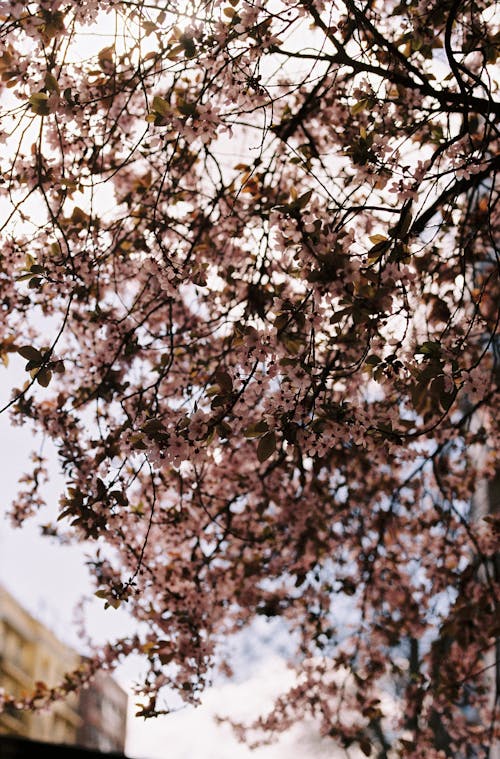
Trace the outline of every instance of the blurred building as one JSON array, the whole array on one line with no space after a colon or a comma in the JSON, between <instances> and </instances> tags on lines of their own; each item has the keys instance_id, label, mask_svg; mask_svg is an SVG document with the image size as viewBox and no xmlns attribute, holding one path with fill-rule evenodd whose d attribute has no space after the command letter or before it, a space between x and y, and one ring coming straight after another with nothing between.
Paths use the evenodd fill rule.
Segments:
<instances>
[{"instance_id":1,"label":"blurred building","mask_svg":"<svg viewBox=\"0 0 500 759\"><path fill-rule=\"evenodd\" d=\"M35 682L41 681L52 687L62 680L65 672L75 669L79 664L80 658L76 652L59 641L54 634L22 608L18 603L4 588L0 586L0 685L5 691L18 697L29 693ZM78 698L74 693L65 700L54 704L50 711L39 713L30 713L10 708L0 713L0 733L5 733L34 738L45 741L74 744L81 721L78 711Z\"/></svg>"},{"instance_id":2,"label":"blurred building","mask_svg":"<svg viewBox=\"0 0 500 759\"><path fill-rule=\"evenodd\" d=\"M90 685L78 696L72 693L62 701L54 703L47 711L34 713L8 708L0 713L0 734L14 735L55 744L78 745L102 751L113 751L123 753L125 744L127 695L109 675L101 672ZM0 686L7 692L19 697L30 692L35 682L40 681L51 687L60 683L64 678L64 674L78 667L81 661L80 655L62 642L44 625L29 614L4 588L0 585Z\"/></svg>"},{"instance_id":3,"label":"blurred building","mask_svg":"<svg viewBox=\"0 0 500 759\"><path fill-rule=\"evenodd\" d=\"M126 726L127 700L127 695L122 689L110 676L103 672L98 672L96 676L88 688L82 690L80 694L79 711L82 720L77 733L77 743L82 746L107 752L123 752Z\"/></svg>"}]
</instances>

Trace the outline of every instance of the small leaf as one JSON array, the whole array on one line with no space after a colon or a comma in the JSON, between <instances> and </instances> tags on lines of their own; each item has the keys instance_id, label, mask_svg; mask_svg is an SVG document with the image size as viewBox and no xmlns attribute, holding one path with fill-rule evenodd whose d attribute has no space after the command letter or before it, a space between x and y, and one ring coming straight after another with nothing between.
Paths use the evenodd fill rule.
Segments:
<instances>
[{"instance_id":1,"label":"small leaf","mask_svg":"<svg viewBox=\"0 0 500 759\"><path fill-rule=\"evenodd\" d=\"M415 350L415 355L422 355L439 356L441 353L441 346L439 342L431 341L426 341Z\"/></svg>"},{"instance_id":2,"label":"small leaf","mask_svg":"<svg viewBox=\"0 0 500 759\"><path fill-rule=\"evenodd\" d=\"M108 71L113 65L114 46L109 46L102 49L98 54L98 58L99 64L104 71Z\"/></svg>"},{"instance_id":3,"label":"small leaf","mask_svg":"<svg viewBox=\"0 0 500 759\"><path fill-rule=\"evenodd\" d=\"M257 455L258 459L261 463L265 461L275 452L276 448L276 437L274 432L271 431L267 433L260 439L257 450Z\"/></svg>"},{"instance_id":4,"label":"small leaf","mask_svg":"<svg viewBox=\"0 0 500 759\"><path fill-rule=\"evenodd\" d=\"M193 116L197 115L197 110L196 103L181 102L177 106L178 111L185 116Z\"/></svg>"},{"instance_id":5,"label":"small leaf","mask_svg":"<svg viewBox=\"0 0 500 759\"><path fill-rule=\"evenodd\" d=\"M29 103L33 112L38 115L47 115L51 112L48 104L48 100L49 96L45 93L41 92L33 93L28 100Z\"/></svg>"},{"instance_id":6,"label":"small leaf","mask_svg":"<svg viewBox=\"0 0 500 759\"><path fill-rule=\"evenodd\" d=\"M388 232L391 238L401 240L405 237L410 227L412 220L412 211L411 213L412 204L412 200L406 200L402 208L399 220L394 227L389 228Z\"/></svg>"},{"instance_id":7,"label":"small leaf","mask_svg":"<svg viewBox=\"0 0 500 759\"><path fill-rule=\"evenodd\" d=\"M350 108L350 110L352 115L356 115L360 113L365 110L368 104L368 103L367 99L361 99Z\"/></svg>"},{"instance_id":8,"label":"small leaf","mask_svg":"<svg viewBox=\"0 0 500 759\"><path fill-rule=\"evenodd\" d=\"M283 342L289 353L293 356L298 355L304 344L302 339L298 336L292 337L285 335L283 338Z\"/></svg>"},{"instance_id":9,"label":"small leaf","mask_svg":"<svg viewBox=\"0 0 500 759\"><path fill-rule=\"evenodd\" d=\"M391 243L389 240L384 240L375 244L368 252L368 263L375 263L390 249Z\"/></svg>"},{"instance_id":10,"label":"small leaf","mask_svg":"<svg viewBox=\"0 0 500 759\"><path fill-rule=\"evenodd\" d=\"M50 92L54 92L59 94L60 90L57 80L51 72L47 72L45 76L45 86Z\"/></svg>"},{"instance_id":11,"label":"small leaf","mask_svg":"<svg viewBox=\"0 0 500 759\"><path fill-rule=\"evenodd\" d=\"M170 60L175 60L180 53L184 51L184 46L182 45L174 45L169 51L166 57Z\"/></svg>"},{"instance_id":12,"label":"small leaf","mask_svg":"<svg viewBox=\"0 0 500 759\"><path fill-rule=\"evenodd\" d=\"M369 757L371 755L372 751L372 745L370 741L366 738L362 738L359 743L359 746L361 750L365 755Z\"/></svg>"},{"instance_id":13,"label":"small leaf","mask_svg":"<svg viewBox=\"0 0 500 759\"><path fill-rule=\"evenodd\" d=\"M156 113L160 114L162 116L167 116L170 112L170 106L168 102L164 99L158 96L154 96L152 104L152 110Z\"/></svg>"},{"instance_id":14,"label":"small leaf","mask_svg":"<svg viewBox=\"0 0 500 759\"><path fill-rule=\"evenodd\" d=\"M305 208L311 197L313 193L313 190L309 190L303 194L299 197L297 199L294 203L294 207L301 209Z\"/></svg>"},{"instance_id":15,"label":"small leaf","mask_svg":"<svg viewBox=\"0 0 500 759\"><path fill-rule=\"evenodd\" d=\"M232 392L233 387L232 378L226 371L220 370L215 371L215 378L219 387L221 392L228 394Z\"/></svg>"},{"instance_id":16,"label":"small leaf","mask_svg":"<svg viewBox=\"0 0 500 759\"><path fill-rule=\"evenodd\" d=\"M410 227L412 221L411 204L412 203L408 203L404 209L401 217L399 233L402 238L406 235Z\"/></svg>"},{"instance_id":17,"label":"small leaf","mask_svg":"<svg viewBox=\"0 0 500 759\"><path fill-rule=\"evenodd\" d=\"M157 25L151 21L145 20L143 21L142 22L142 26L146 32L146 36L157 30Z\"/></svg>"},{"instance_id":18,"label":"small leaf","mask_svg":"<svg viewBox=\"0 0 500 759\"><path fill-rule=\"evenodd\" d=\"M80 207L76 206L73 209L71 217L71 221L75 224L79 226L86 225L90 218Z\"/></svg>"},{"instance_id":19,"label":"small leaf","mask_svg":"<svg viewBox=\"0 0 500 759\"><path fill-rule=\"evenodd\" d=\"M147 446L145 442L144 441L143 436L139 433L137 433L131 436L131 443L135 451L136 450L146 450Z\"/></svg>"},{"instance_id":20,"label":"small leaf","mask_svg":"<svg viewBox=\"0 0 500 759\"><path fill-rule=\"evenodd\" d=\"M144 423L141 429L147 434L153 434L165 430L164 425L161 420L157 419L151 419Z\"/></svg>"},{"instance_id":21,"label":"small leaf","mask_svg":"<svg viewBox=\"0 0 500 759\"><path fill-rule=\"evenodd\" d=\"M252 438L259 437L265 433L269 430L268 424L263 420L250 425L244 430L244 434L246 438Z\"/></svg>"},{"instance_id":22,"label":"small leaf","mask_svg":"<svg viewBox=\"0 0 500 759\"><path fill-rule=\"evenodd\" d=\"M370 354L366 359L365 363L370 366L374 366L380 363L381 361L380 357L374 354Z\"/></svg>"},{"instance_id":23,"label":"small leaf","mask_svg":"<svg viewBox=\"0 0 500 759\"><path fill-rule=\"evenodd\" d=\"M29 361L37 362L41 362L43 359L42 353L32 346L23 346L18 348L17 352L24 358Z\"/></svg>"},{"instance_id":24,"label":"small leaf","mask_svg":"<svg viewBox=\"0 0 500 759\"><path fill-rule=\"evenodd\" d=\"M68 516L72 514L72 512L70 508L67 508L60 513L57 519L57 521L60 521Z\"/></svg>"},{"instance_id":25,"label":"small leaf","mask_svg":"<svg viewBox=\"0 0 500 759\"><path fill-rule=\"evenodd\" d=\"M333 313L329 320L331 325L339 322L344 317L352 313L352 306L350 306Z\"/></svg>"},{"instance_id":26,"label":"small leaf","mask_svg":"<svg viewBox=\"0 0 500 759\"><path fill-rule=\"evenodd\" d=\"M194 57L196 53L196 49L193 38L183 34L179 36L179 41L183 48L186 57L190 58Z\"/></svg>"},{"instance_id":27,"label":"small leaf","mask_svg":"<svg viewBox=\"0 0 500 759\"><path fill-rule=\"evenodd\" d=\"M114 491L110 491L109 495L115 499L120 506L126 507L128 504L128 499L123 491L119 490L112 490Z\"/></svg>"},{"instance_id":28,"label":"small leaf","mask_svg":"<svg viewBox=\"0 0 500 759\"><path fill-rule=\"evenodd\" d=\"M36 378L38 383L43 387L47 387L49 384L52 377L52 372L48 368L44 367L37 372Z\"/></svg>"},{"instance_id":29,"label":"small leaf","mask_svg":"<svg viewBox=\"0 0 500 759\"><path fill-rule=\"evenodd\" d=\"M376 234L369 237L369 240L375 245L379 243L386 242L388 238L383 235L379 234Z\"/></svg>"},{"instance_id":30,"label":"small leaf","mask_svg":"<svg viewBox=\"0 0 500 759\"><path fill-rule=\"evenodd\" d=\"M277 314L274 323L274 325L277 331L279 332L285 328L291 320L289 312L281 312Z\"/></svg>"}]
</instances>

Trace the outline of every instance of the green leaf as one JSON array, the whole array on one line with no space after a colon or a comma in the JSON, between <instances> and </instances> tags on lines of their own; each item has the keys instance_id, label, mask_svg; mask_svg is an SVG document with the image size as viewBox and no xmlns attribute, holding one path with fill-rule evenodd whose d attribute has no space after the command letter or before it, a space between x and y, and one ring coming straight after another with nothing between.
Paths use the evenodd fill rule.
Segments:
<instances>
[{"instance_id":1,"label":"green leaf","mask_svg":"<svg viewBox=\"0 0 500 759\"><path fill-rule=\"evenodd\" d=\"M215 378L219 387L221 392L225 394L231 393L233 388L233 384L232 379L228 372L221 370L217 370L215 373Z\"/></svg>"},{"instance_id":2,"label":"green leaf","mask_svg":"<svg viewBox=\"0 0 500 759\"><path fill-rule=\"evenodd\" d=\"M359 742L359 746L361 750L365 755L369 757L371 755L372 751L372 745L370 741L366 738L362 737Z\"/></svg>"},{"instance_id":3,"label":"green leaf","mask_svg":"<svg viewBox=\"0 0 500 759\"><path fill-rule=\"evenodd\" d=\"M400 225L399 233L402 238L406 235L410 227L412 220L411 205L408 205L404 210L401 218Z\"/></svg>"},{"instance_id":4,"label":"green leaf","mask_svg":"<svg viewBox=\"0 0 500 759\"><path fill-rule=\"evenodd\" d=\"M48 100L49 96L45 93L41 92L33 93L28 100L29 103L33 112L38 115L47 115L51 112L48 104Z\"/></svg>"},{"instance_id":5,"label":"green leaf","mask_svg":"<svg viewBox=\"0 0 500 759\"><path fill-rule=\"evenodd\" d=\"M420 355L418 354L433 356L439 356L441 353L441 346L439 342L431 341L427 341L417 347L415 351L415 355Z\"/></svg>"},{"instance_id":6,"label":"green leaf","mask_svg":"<svg viewBox=\"0 0 500 759\"><path fill-rule=\"evenodd\" d=\"M257 455L258 459L261 463L265 461L275 452L276 448L276 437L274 432L271 431L267 433L260 439L257 450Z\"/></svg>"},{"instance_id":7,"label":"green leaf","mask_svg":"<svg viewBox=\"0 0 500 759\"><path fill-rule=\"evenodd\" d=\"M113 65L114 47L113 45L106 47L99 51L98 56L99 65L105 70L106 70Z\"/></svg>"},{"instance_id":8,"label":"green leaf","mask_svg":"<svg viewBox=\"0 0 500 759\"><path fill-rule=\"evenodd\" d=\"M185 50L184 46L179 44L174 46L168 51L167 58L170 60L175 60L179 54Z\"/></svg>"},{"instance_id":9,"label":"green leaf","mask_svg":"<svg viewBox=\"0 0 500 759\"><path fill-rule=\"evenodd\" d=\"M40 369L36 376L37 382L43 387L47 387L49 384L52 377L52 372L48 368L44 367L45 368Z\"/></svg>"},{"instance_id":10,"label":"green leaf","mask_svg":"<svg viewBox=\"0 0 500 759\"><path fill-rule=\"evenodd\" d=\"M37 362L41 363L43 359L42 353L32 346L25 346L19 347L17 351L22 357L29 361Z\"/></svg>"},{"instance_id":11,"label":"green leaf","mask_svg":"<svg viewBox=\"0 0 500 759\"><path fill-rule=\"evenodd\" d=\"M164 99L158 96L154 96L152 104L152 110L162 116L167 116L170 112L170 106L168 102Z\"/></svg>"},{"instance_id":12,"label":"green leaf","mask_svg":"<svg viewBox=\"0 0 500 759\"><path fill-rule=\"evenodd\" d=\"M368 252L368 263L375 263L391 248L391 242L387 238L376 243ZM382 237L377 235L376 237Z\"/></svg>"},{"instance_id":13,"label":"green leaf","mask_svg":"<svg viewBox=\"0 0 500 759\"><path fill-rule=\"evenodd\" d=\"M217 427L217 431L221 439L229 439L231 435L232 430L230 426L225 422L221 422Z\"/></svg>"},{"instance_id":14,"label":"green leaf","mask_svg":"<svg viewBox=\"0 0 500 759\"><path fill-rule=\"evenodd\" d=\"M147 434L153 434L165 430L164 425L161 420L157 419L150 419L143 424L141 430Z\"/></svg>"},{"instance_id":15,"label":"green leaf","mask_svg":"<svg viewBox=\"0 0 500 759\"><path fill-rule=\"evenodd\" d=\"M376 235L369 236L369 240L375 245L386 242L388 238L386 236L379 234L374 234Z\"/></svg>"},{"instance_id":16,"label":"green leaf","mask_svg":"<svg viewBox=\"0 0 500 759\"><path fill-rule=\"evenodd\" d=\"M361 99L353 105L350 109L352 115L356 115L360 113L366 109L368 105L368 100L366 99Z\"/></svg>"},{"instance_id":17,"label":"green leaf","mask_svg":"<svg viewBox=\"0 0 500 759\"><path fill-rule=\"evenodd\" d=\"M50 92L54 92L59 94L60 90L57 80L51 72L47 72L45 76L45 86Z\"/></svg>"},{"instance_id":18,"label":"green leaf","mask_svg":"<svg viewBox=\"0 0 500 759\"><path fill-rule=\"evenodd\" d=\"M192 102L191 103L187 102L180 102L177 106L178 111L185 116L193 116L197 115L197 110L196 103Z\"/></svg>"},{"instance_id":19,"label":"green leaf","mask_svg":"<svg viewBox=\"0 0 500 759\"><path fill-rule=\"evenodd\" d=\"M403 205L399 219L395 226L390 228L388 232L391 238L400 240L404 238L410 227L412 220L412 214L411 210L412 206L412 201L406 201Z\"/></svg>"},{"instance_id":20,"label":"green leaf","mask_svg":"<svg viewBox=\"0 0 500 759\"><path fill-rule=\"evenodd\" d=\"M120 506L126 507L128 504L128 499L126 495L123 491L119 490L113 490L109 492L109 496L114 498Z\"/></svg>"},{"instance_id":21,"label":"green leaf","mask_svg":"<svg viewBox=\"0 0 500 759\"><path fill-rule=\"evenodd\" d=\"M289 336L291 337L285 335L283 338L283 342L289 353L294 356L298 355L304 344L303 340L297 336Z\"/></svg>"},{"instance_id":22,"label":"green leaf","mask_svg":"<svg viewBox=\"0 0 500 759\"><path fill-rule=\"evenodd\" d=\"M208 387L206 391L206 395L209 397L213 397L220 393L220 389L219 385L213 385Z\"/></svg>"},{"instance_id":23,"label":"green leaf","mask_svg":"<svg viewBox=\"0 0 500 759\"><path fill-rule=\"evenodd\" d=\"M274 321L274 326L278 332L282 330L291 322L291 318L289 312L281 312L277 314L277 315Z\"/></svg>"},{"instance_id":24,"label":"green leaf","mask_svg":"<svg viewBox=\"0 0 500 759\"><path fill-rule=\"evenodd\" d=\"M309 190L298 198L292 204L294 208L302 209L305 208L311 197L313 193L313 190Z\"/></svg>"},{"instance_id":25,"label":"green leaf","mask_svg":"<svg viewBox=\"0 0 500 759\"><path fill-rule=\"evenodd\" d=\"M52 371L58 373L63 373L65 372L65 368L64 363L62 360L53 361L50 365Z\"/></svg>"},{"instance_id":26,"label":"green leaf","mask_svg":"<svg viewBox=\"0 0 500 759\"><path fill-rule=\"evenodd\" d=\"M145 20L143 21L142 22L142 26L146 32L146 36L157 30L157 25L151 21Z\"/></svg>"},{"instance_id":27,"label":"green leaf","mask_svg":"<svg viewBox=\"0 0 500 759\"><path fill-rule=\"evenodd\" d=\"M179 38L179 42L182 46L184 50L185 55L187 58L191 58L195 56L196 52L196 47L193 38L183 34Z\"/></svg>"},{"instance_id":28,"label":"green leaf","mask_svg":"<svg viewBox=\"0 0 500 759\"><path fill-rule=\"evenodd\" d=\"M72 512L70 508L67 508L60 513L57 519L57 521L60 521L70 515L72 515Z\"/></svg>"},{"instance_id":29,"label":"green leaf","mask_svg":"<svg viewBox=\"0 0 500 759\"><path fill-rule=\"evenodd\" d=\"M342 309L334 313L330 318L330 324L334 324L340 322L343 317L351 314L353 309L351 305L347 307Z\"/></svg>"},{"instance_id":30,"label":"green leaf","mask_svg":"<svg viewBox=\"0 0 500 759\"><path fill-rule=\"evenodd\" d=\"M250 425L244 430L244 434L246 438L252 438L259 437L265 433L269 430L268 424L263 420Z\"/></svg>"},{"instance_id":31,"label":"green leaf","mask_svg":"<svg viewBox=\"0 0 500 759\"><path fill-rule=\"evenodd\" d=\"M380 363L381 362L381 358L374 354L370 354L366 359L365 363L369 365L374 366Z\"/></svg>"}]
</instances>

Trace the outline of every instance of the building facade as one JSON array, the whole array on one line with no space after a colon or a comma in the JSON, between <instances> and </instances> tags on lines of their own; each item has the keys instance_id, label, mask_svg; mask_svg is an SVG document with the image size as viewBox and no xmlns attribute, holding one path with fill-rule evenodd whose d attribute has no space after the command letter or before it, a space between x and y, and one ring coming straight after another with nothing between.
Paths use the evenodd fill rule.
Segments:
<instances>
[{"instance_id":1,"label":"building facade","mask_svg":"<svg viewBox=\"0 0 500 759\"><path fill-rule=\"evenodd\" d=\"M80 694L79 711L81 718L81 723L77 733L77 744L104 752L124 752L124 739L126 727L127 695L122 689L110 676L103 672L98 672L89 687L81 690Z\"/></svg>"},{"instance_id":2,"label":"building facade","mask_svg":"<svg viewBox=\"0 0 500 759\"><path fill-rule=\"evenodd\" d=\"M19 697L30 692L35 682L41 681L51 687L62 681L65 673L78 667L80 659L77 653L57 639L53 633L21 607L18 602L0 585L0 684L7 692ZM81 721L78 711L78 697L72 693L65 701L55 703L50 711L33 713L10 709L0 713L0 732L59 743L75 744Z\"/></svg>"},{"instance_id":3,"label":"building facade","mask_svg":"<svg viewBox=\"0 0 500 759\"><path fill-rule=\"evenodd\" d=\"M94 680L80 695L71 694L63 701L54 703L48 711L33 713L8 708L0 713L0 734L14 735L55 744L79 745L103 751L123 752L125 744L127 700L126 694L110 676L100 672ZM57 685L64 679L64 674L77 668L81 661L81 655L63 643L46 627L27 612L4 587L0 586L0 686L7 692L19 697L30 692L38 680L50 687Z\"/></svg>"}]
</instances>

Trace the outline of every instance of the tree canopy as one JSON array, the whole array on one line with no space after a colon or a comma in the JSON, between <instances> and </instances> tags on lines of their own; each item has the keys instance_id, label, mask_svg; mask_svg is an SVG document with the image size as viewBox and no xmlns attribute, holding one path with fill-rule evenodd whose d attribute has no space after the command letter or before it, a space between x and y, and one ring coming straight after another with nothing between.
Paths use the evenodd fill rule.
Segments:
<instances>
[{"instance_id":1,"label":"tree canopy","mask_svg":"<svg viewBox=\"0 0 500 759\"><path fill-rule=\"evenodd\" d=\"M109 606L125 605L138 622L138 636L111 644L101 659L139 651L148 661L143 714L162 712L162 688L175 690L194 703L209 679L220 640L260 616L281 617L297 640L297 684L259 724L265 730L281 730L305 714L315 715L322 733L377 757L487 756L499 730L495 717L495 642L498 638L498 512L478 495L495 476L498 441L498 262L499 28L496 4L480 0L149 0L0 2L1 170L0 201L2 210L0 354L5 362L25 359L26 384L3 396L4 411L54 441L66 480L58 521L43 531L96 546L91 566L98 594ZM17 525L42 507L43 459L37 453L10 514ZM39 684L37 698L58 695Z\"/></svg>"}]
</instances>

